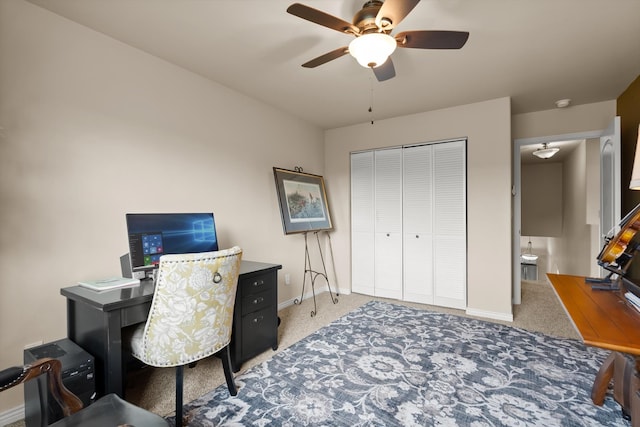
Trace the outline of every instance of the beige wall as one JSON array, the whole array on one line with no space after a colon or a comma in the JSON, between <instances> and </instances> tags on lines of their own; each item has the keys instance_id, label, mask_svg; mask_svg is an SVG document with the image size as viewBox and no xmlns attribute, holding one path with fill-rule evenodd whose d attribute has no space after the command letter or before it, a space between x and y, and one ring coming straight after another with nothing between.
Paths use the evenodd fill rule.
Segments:
<instances>
[{"instance_id":1,"label":"beige wall","mask_svg":"<svg viewBox=\"0 0 640 427\"><path fill-rule=\"evenodd\" d=\"M531 164L523 164L521 170L521 209L522 215L521 232L522 236L560 236L562 232L562 202L563 198L562 177L562 162Z\"/></svg>"},{"instance_id":2,"label":"beige wall","mask_svg":"<svg viewBox=\"0 0 640 427\"><path fill-rule=\"evenodd\" d=\"M521 139L563 135L585 132L606 130L616 115L616 100L611 100L603 102L573 106L565 109L554 109L516 115L512 116L512 139Z\"/></svg>"},{"instance_id":3,"label":"beige wall","mask_svg":"<svg viewBox=\"0 0 640 427\"><path fill-rule=\"evenodd\" d=\"M591 253L590 243L591 237L591 229L587 222L587 184L586 173L587 169L586 142L582 142L579 146L574 149L569 157L565 160L563 170L563 219L564 225L561 238L552 240L556 241L555 258L560 274L585 275L590 275L590 265L596 261L590 259Z\"/></svg>"},{"instance_id":4,"label":"beige wall","mask_svg":"<svg viewBox=\"0 0 640 427\"><path fill-rule=\"evenodd\" d=\"M125 212L214 211L222 247L242 245L245 259L283 264L279 279L279 302L288 301L299 296L304 268L304 247L301 235L283 236L272 170L273 165L291 169L298 164L310 173L324 174L323 132L275 109L20 0L0 1L0 177L0 368L22 363L23 346L40 341L48 342L66 336L65 300L58 289L72 285L78 280L120 273L118 257L128 251L125 224ZM1 394L0 413L22 404L22 389L17 388ZM284 285L284 273L291 274L292 286Z\"/></svg>"},{"instance_id":5,"label":"beige wall","mask_svg":"<svg viewBox=\"0 0 640 427\"><path fill-rule=\"evenodd\" d=\"M349 153L354 151L463 137L468 137L467 154L468 271L468 312L498 318L511 318L511 269L507 260L511 259L511 156L510 101L508 97L485 102L384 120L326 131L325 140L325 172L337 227L332 239L334 252L338 261L336 267L340 280L350 281Z\"/></svg>"}]
</instances>

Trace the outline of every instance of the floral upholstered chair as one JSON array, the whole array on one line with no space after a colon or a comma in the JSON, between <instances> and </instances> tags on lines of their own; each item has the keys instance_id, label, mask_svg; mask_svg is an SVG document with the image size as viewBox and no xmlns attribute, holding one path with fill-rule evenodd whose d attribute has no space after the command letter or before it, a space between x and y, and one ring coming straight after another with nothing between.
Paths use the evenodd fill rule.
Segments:
<instances>
[{"instance_id":1,"label":"floral upholstered chair","mask_svg":"<svg viewBox=\"0 0 640 427\"><path fill-rule=\"evenodd\" d=\"M226 381L231 395L237 394L231 370L229 347L231 337L234 306L242 252L241 248L237 247L214 252L174 255L163 255L160 259L157 282L149 315L146 324L139 326L134 332L131 339L131 348L133 356L150 366L159 367L176 367L176 426L182 426L183 367L217 353L221 354Z\"/></svg>"}]
</instances>

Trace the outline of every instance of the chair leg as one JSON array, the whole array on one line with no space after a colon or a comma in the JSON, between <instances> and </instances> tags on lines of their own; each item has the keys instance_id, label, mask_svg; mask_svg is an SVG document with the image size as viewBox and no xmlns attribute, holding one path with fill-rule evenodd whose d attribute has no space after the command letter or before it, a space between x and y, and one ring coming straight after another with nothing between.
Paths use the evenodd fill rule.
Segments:
<instances>
[{"instance_id":1,"label":"chair leg","mask_svg":"<svg viewBox=\"0 0 640 427\"><path fill-rule=\"evenodd\" d=\"M176 427L182 427L183 417L183 377L184 365L176 366Z\"/></svg>"},{"instance_id":2,"label":"chair leg","mask_svg":"<svg viewBox=\"0 0 640 427\"><path fill-rule=\"evenodd\" d=\"M224 355L221 356L226 381L230 395L235 396L237 395L237 388L235 384L231 367L230 347L227 345L224 350Z\"/></svg>"}]
</instances>

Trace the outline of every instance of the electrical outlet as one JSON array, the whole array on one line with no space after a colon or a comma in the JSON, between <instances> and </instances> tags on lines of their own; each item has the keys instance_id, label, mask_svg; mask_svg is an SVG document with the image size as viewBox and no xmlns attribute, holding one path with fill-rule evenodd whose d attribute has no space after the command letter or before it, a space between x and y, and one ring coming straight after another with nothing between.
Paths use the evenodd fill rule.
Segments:
<instances>
[{"instance_id":1,"label":"electrical outlet","mask_svg":"<svg viewBox=\"0 0 640 427\"><path fill-rule=\"evenodd\" d=\"M286 273L284 277L285 277L285 285L290 285L291 281L290 274Z\"/></svg>"}]
</instances>

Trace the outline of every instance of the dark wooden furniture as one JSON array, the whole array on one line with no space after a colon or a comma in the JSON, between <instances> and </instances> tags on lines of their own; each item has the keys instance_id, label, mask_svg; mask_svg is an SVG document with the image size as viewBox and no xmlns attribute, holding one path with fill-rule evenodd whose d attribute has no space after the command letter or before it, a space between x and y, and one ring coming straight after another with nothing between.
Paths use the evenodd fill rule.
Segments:
<instances>
[{"instance_id":1,"label":"dark wooden furniture","mask_svg":"<svg viewBox=\"0 0 640 427\"><path fill-rule=\"evenodd\" d=\"M67 336L95 357L96 391L99 397L114 392L124 398L125 374L125 364L129 356L123 346L123 332L129 327L146 321L153 297L154 285L149 281L143 281L139 287L101 292L97 292L78 286L62 288L60 293L67 298ZM233 369L239 369L243 362L270 347L277 349L277 270L282 269L282 265L247 261L242 261L236 298L231 353ZM268 289L270 293L258 292L263 297L274 304L255 304L261 308L259 316L271 319L276 318L275 322L261 322L259 317L251 318L249 309L241 316L244 322L238 323L238 307L251 306L250 302L245 302L243 298L251 293L246 288L251 290ZM254 286L254 282L269 283L268 287ZM244 331L245 323L255 326Z\"/></svg>"},{"instance_id":2,"label":"dark wooden furniture","mask_svg":"<svg viewBox=\"0 0 640 427\"><path fill-rule=\"evenodd\" d=\"M592 390L592 400L597 405L602 405L609 383L613 380L614 398L622 406L624 413L631 416L633 427L640 427L640 381L638 377L640 370L640 312L629 305L620 291L594 290L585 281L585 277L579 276L552 274L547 275L557 295L585 344L611 350L611 354L606 360L596 376ZM631 362L624 354L631 355L635 361Z\"/></svg>"},{"instance_id":3,"label":"dark wooden furniture","mask_svg":"<svg viewBox=\"0 0 640 427\"><path fill-rule=\"evenodd\" d=\"M89 425L97 427L108 427L128 425L134 425L152 427L166 427L170 425L160 416L145 410L123 400L115 394L109 394L99 399L85 409L81 400L64 386L61 374L62 365L59 360L51 358L41 358L29 364L19 367L14 367L0 371L0 392L44 374L48 377L47 381L49 390L57 403L62 409L64 418L50 425L57 427L85 426ZM46 425L46 419L42 419L43 425Z\"/></svg>"},{"instance_id":4,"label":"dark wooden furniture","mask_svg":"<svg viewBox=\"0 0 640 427\"><path fill-rule=\"evenodd\" d=\"M47 378L45 384L48 384L48 389L57 404L61 407L63 415L65 417L77 412L83 408L83 401L78 397L65 386L62 379L62 364L59 360L47 357L39 359L31 363L18 367L18 366L5 369L0 372L0 392L30 380L46 374Z\"/></svg>"},{"instance_id":5,"label":"dark wooden furniture","mask_svg":"<svg viewBox=\"0 0 640 427\"><path fill-rule=\"evenodd\" d=\"M275 268L263 269L242 274L238 281L238 285L231 342L231 364L233 372L238 372L242 364L251 358L263 352L269 348L276 350L278 346L278 325L279 321L277 313L277 271L281 266Z\"/></svg>"}]
</instances>

